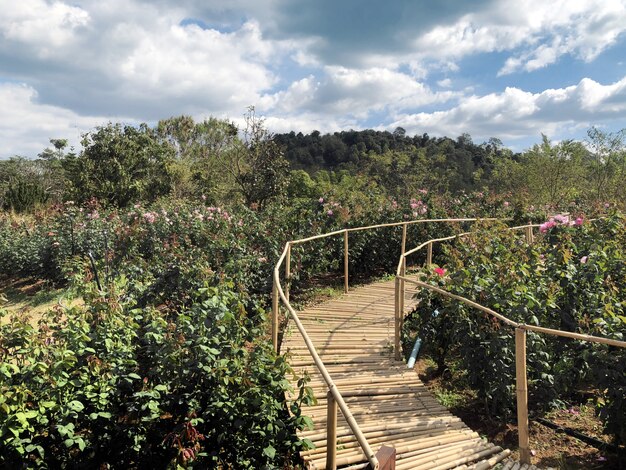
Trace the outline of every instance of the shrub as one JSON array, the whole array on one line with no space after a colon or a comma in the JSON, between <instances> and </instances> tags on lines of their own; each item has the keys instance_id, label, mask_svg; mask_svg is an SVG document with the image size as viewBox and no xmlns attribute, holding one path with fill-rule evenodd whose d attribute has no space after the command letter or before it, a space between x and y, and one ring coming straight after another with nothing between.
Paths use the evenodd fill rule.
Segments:
<instances>
[{"instance_id":1,"label":"shrub","mask_svg":"<svg viewBox=\"0 0 626 470\"><path fill-rule=\"evenodd\" d=\"M534 244L528 246L519 234L490 225L445 247L438 261L448 269L443 277L430 270L425 272L431 282L442 286L450 292L466 297L495 310L517 322L608 337L622 340L626 331L625 299L626 277L626 220L620 214L590 222L580 218L575 224L564 217L542 225L542 233ZM512 329L460 302L423 290L417 294L421 302L405 324L409 331L417 330L442 370L451 355L457 355L467 373L468 381L488 407L486 412L508 418L515 409L514 392L515 379L514 338ZM565 400L580 387L591 384L603 391L598 398L598 405L607 430L624 443L625 418L624 388L626 384L623 362L626 356L621 349L529 332L527 340L529 385L532 406L537 410Z\"/></svg>"}]
</instances>

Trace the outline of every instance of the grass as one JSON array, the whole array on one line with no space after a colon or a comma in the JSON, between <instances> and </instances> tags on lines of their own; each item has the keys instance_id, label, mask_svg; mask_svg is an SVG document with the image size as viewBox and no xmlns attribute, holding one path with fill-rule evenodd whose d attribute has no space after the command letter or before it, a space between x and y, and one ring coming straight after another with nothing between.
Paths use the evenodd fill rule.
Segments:
<instances>
[{"instance_id":1,"label":"grass","mask_svg":"<svg viewBox=\"0 0 626 470\"><path fill-rule=\"evenodd\" d=\"M65 307L78 305L82 302L81 299L74 297L71 291L63 288L56 287L45 281L38 280L31 278L9 279L5 278L0 280L0 309L6 310L6 314L0 317L0 323L7 323L13 315L28 316L31 323L34 327L45 312L59 305Z\"/></svg>"}]
</instances>

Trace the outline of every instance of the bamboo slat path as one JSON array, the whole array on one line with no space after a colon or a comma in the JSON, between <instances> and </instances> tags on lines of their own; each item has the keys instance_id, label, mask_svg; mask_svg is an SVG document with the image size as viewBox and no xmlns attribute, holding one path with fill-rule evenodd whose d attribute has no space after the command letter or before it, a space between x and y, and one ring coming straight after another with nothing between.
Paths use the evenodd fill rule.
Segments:
<instances>
[{"instance_id":1,"label":"bamboo slat path","mask_svg":"<svg viewBox=\"0 0 626 470\"><path fill-rule=\"evenodd\" d=\"M455 468L488 469L507 458L510 452L484 440L434 399L414 371L406 368L406 363L394 360L394 318L395 286L393 281L384 281L353 289L349 293L298 313L300 319L340 393L369 444L376 449L386 445L396 449L396 469L439 470ZM289 352L291 364L299 375L306 371L311 378L310 384L317 399L316 404L304 409L302 413L313 418L314 429L301 432L301 437L310 439L316 447L301 454L307 466L313 469L325 469L327 464L327 428L328 416L332 421L335 415L329 412L327 386L294 324L291 320L283 333L281 353ZM336 416L336 445L335 465L350 468L365 468L367 458L342 414ZM415 306L411 291L406 292L404 302L405 311Z\"/></svg>"}]
</instances>

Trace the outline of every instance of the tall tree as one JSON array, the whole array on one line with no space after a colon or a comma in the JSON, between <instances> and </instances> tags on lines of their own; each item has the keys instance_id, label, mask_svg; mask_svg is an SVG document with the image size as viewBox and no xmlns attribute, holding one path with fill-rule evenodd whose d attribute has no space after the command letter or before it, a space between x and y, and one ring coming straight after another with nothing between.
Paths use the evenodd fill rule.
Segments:
<instances>
[{"instance_id":1,"label":"tall tree","mask_svg":"<svg viewBox=\"0 0 626 470\"><path fill-rule=\"evenodd\" d=\"M220 160L223 168L231 175L239 192L248 206L262 208L269 201L282 195L286 187L289 170L289 162L284 158L282 150L264 125L264 120L256 116L254 107L250 107L245 117L245 128L243 132L243 138L230 152L226 152Z\"/></svg>"},{"instance_id":2,"label":"tall tree","mask_svg":"<svg viewBox=\"0 0 626 470\"><path fill-rule=\"evenodd\" d=\"M169 166L173 158L173 151L171 146L156 139L153 131L145 124L136 127L110 123L84 135L82 141L83 151L77 156L64 159L64 164L69 182L67 197L80 201L84 201L94 197L106 204L123 207L139 200L152 201L161 196L168 194L171 188L171 178Z\"/></svg>"}]
</instances>

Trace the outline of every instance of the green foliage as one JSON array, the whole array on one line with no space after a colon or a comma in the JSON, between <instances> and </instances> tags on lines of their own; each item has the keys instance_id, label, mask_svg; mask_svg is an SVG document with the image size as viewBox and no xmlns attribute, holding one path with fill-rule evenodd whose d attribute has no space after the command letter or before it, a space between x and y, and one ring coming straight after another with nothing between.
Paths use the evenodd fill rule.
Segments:
<instances>
[{"instance_id":1,"label":"green foliage","mask_svg":"<svg viewBox=\"0 0 626 470\"><path fill-rule=\"evenodd\" d=\"M19 212L24 212L46 203L48 199L45 189L39 183L25 180L21 179L14 179L8 182L8 187L4 195L3 202L4 209Z\"/></svg>"},{"instance_id":2,"label":"green foliage","mask_svg":"<svg viewBox=\"0 0 626 470\"><path fill-rule=\"evenodd\" d=\"M223 171L221 164L226 157L226 153L232 152L239 141L237 128L233 123L223 120L212 118L197 123L189 116L179 116L160 121L156 127L155 132L159 140L164 141L175 150L175 160L171 163L169 168L172 174L172 195L177 198L186 197L199 197L203 194L212 204L224 199L233 183L228 173Z\"/></svg>"},{"instance_id":3,"label":"green foliage","mask_svg":"<svg viewBox=\"0 0 626 470\"><path fill-rule=\"evenodd\" d=\"M83 150L79 155L66 158L63 162L68 179L69 187L66 198L82 202L95 198L116 207L125 207L138 200L153 201L160 196L168 194L171 188L171 179L168 169L168 162L173 158L173 148L156 140L153 131L144 124L137 127L109 124L84 135L82 142Z\"/></svg>"},{"instance_id":4,"label":"green foliage","mask_svg":"<svg viewBox=\"0 0 626 470\"><path fill-rule=\"evenodd\" d=\"M232 176L244 200L245 204L249 207L263 208L268 202L282 196L287 184L287 179L289 168L289 163L283 156L282 150L273 137L264 126L264 121L256 116L254 107L250 107L245 117L246 126L243 132L244 136L242 142L234 148L223 163L224 167Z\"/></svg>"},{"instance_id":5,"label":"green foliage","mask_svg":"<svg viewBox=\"0 0 626 470\"><path fill-rule=\"evenodd\" d=\"M557 217L542 226L543 235L532 245L527 245L520 234L491 225L447 247L438 262L447 268L445 277L428 270L429 279L453 293L466 297L505 315L516 322L590 334L623 340L626 335L626 270L626 219L618 214L591 222L579 218L574 224L566 217ZM467 372L467 380L484 402L488 413L509 418L514 410L515 358L513 331L496 320L452 299L425 290L419 293L420 304L406 324L409 330L416 330L442 370L451 355L458 356ZM529 333L527 341L530 402L534 410L564 401L579 388L590 384L602 391L598 402L607 430L624 443L624 425L626 377L623 364L626 357L625 350L566 339Z\"/></svg>"},{"instance_id":6,"label":"green foliage","mask_svg":"<svg viewBox=\"0 0 626 470\"><path fill-rule=\"evenodd\" d=\"M104 465L159 468L185 466L253 468L281 465L284 460L308 444L295 438L294 431L311 423L300 413L300 406L312 396L303 381L289 415L283 405L283 394L291 390L285 376L292 373L284 357L276 357L268 343L255 341L261 332L247 319L245 304L229 283L214 287L207 285L198 290L188 306L173 316L151 307L136 308L126 290L127 284L123 277L117 285L110 284L105 294L90 288L84 291L85 307L49 312L36 329L17 317L1 327L0 342L0 462L3 467L38 466L95 466Z\"/></svg>"}]
</instances>

